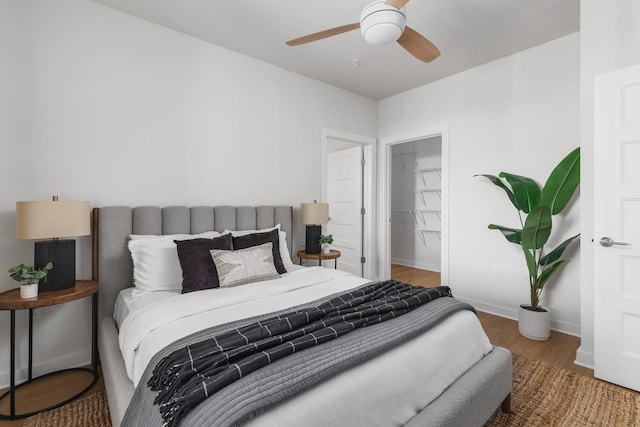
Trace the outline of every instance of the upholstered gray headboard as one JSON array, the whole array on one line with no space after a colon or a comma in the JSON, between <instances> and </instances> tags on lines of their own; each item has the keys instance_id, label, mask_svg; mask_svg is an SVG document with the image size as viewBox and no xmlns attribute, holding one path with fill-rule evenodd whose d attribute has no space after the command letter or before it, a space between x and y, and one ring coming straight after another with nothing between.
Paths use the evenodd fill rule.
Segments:
<instances>
[{"instance_id":1,"label":"upholstered gray headboard","mask_svg":"<svg viewBox=\"0 0 640 427\"><path fill-rule=\"evenodd\" d=\"M129 235L134 234L154 235L175 234L193 234L212 231L259 229L266 228L281 224L281 228L286 234L288 247L291 251L293 226L292 221L293 209L289 206L243 206L239 207L225 206L202 206L188 207L184 206L156 207L145 206L139 207L110 206L93 209L93 269L92 273L93 279L99 281L99 314L101 318L106 315L111 315L117 295L122 289L132 286L133 266L127 244Z\"/></svg>"}]
</instances>

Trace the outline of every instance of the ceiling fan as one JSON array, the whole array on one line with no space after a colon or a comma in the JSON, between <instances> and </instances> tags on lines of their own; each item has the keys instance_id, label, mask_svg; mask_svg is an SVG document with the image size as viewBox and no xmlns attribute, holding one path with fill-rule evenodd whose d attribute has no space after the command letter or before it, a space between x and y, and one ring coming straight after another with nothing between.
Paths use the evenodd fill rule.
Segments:
<instances>
[{"instance_id":1,"label":"ceiling fan","mask_svg":"<svg viewBox=\"0 0 640 427\"><path fill-rule=\"evenodd\" d=\"M406 12L404 6L409 0L378 0L366 6L362 11L360 22L346 25L322 31L285 42L289 46L296 46L323 39L360 28L363 36L368 43L378 45L389 43L395 41L416 58L427 63L433 61L441 54L435 45L411 28L405 25L406 21Z\"/></svg>"}]
</instances>

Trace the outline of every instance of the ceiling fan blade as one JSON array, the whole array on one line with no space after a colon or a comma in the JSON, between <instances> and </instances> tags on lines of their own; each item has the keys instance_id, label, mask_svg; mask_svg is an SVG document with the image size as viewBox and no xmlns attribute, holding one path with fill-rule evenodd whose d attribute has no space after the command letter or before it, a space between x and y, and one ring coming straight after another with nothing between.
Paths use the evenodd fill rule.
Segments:
<instances>
[{"instance_id":1,"label":"ceiling fan blade","mask_svg":"<svg viewBox=\"0 0 640 427\"><path fill-rule=\"evenodd\" d=\"M397 41L401 46L416 58L424 62L430 62L440 56L440 52L435 45L417 32L406 25L403 33Z\"/></svg>"},{"instance_id":2,"label":"ceiling fan blade","mask_svg":"<svg viewBox=\"0 0 640 427\"><path fill-rule=\"evenodd\" d=\"M319 40L343 33L354 30L360 28L360 23L354 23L330 29L315 33L295 39L285 42L289 46L295 46Z\"/></svg>"},{"instance_id":3,"label":"ceiling fan blade","mask_svg":"<svg viewBox=\"0 0 640 427\"><path fill-rule=\"evenodd\" d=\"M398 9L400 9L410 0L387 0L385 3L385 4L393 6Z\"/></svg>"}]
</instances>

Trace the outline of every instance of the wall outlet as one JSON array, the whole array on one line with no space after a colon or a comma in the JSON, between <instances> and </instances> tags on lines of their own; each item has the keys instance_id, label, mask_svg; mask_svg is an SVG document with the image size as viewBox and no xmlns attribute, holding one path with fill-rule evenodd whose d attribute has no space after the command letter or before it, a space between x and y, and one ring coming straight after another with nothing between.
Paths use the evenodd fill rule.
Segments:
<instances>
[{"instance_id":1,"label":"wall outlet","mask_svg":"<svg viewBox=\"0 0 640 427\"><path fill-rule=\"evenodd\" d=\"M42 318L42 308L35 308L33 311L33 318L34 320L38 320Z\"/></svg>"},{"instance_id":2,"label":"wall outlet","mask_svg":"<svg viewBox=\"0 0 640 427\"><path fill-rule=\"evenodd\" d=\"M494 264L493 267L493 275L497 277L501 277L502 275L502 268L500 264Z\"/></svg>"}]
</instances>

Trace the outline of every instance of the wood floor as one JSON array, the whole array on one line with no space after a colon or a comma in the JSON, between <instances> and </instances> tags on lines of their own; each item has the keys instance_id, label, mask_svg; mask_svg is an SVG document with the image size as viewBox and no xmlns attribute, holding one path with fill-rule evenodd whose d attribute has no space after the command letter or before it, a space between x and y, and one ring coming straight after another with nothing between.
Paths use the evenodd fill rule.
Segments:
<instances>
[{"instance_id":1,"label":"wood floor","mask_svg":"<svg viewBox=\"0 0 640 427\"><path fill-rule=\"evenodd\" d=\"M553 331L549 340L543 342L531 340L521 336L518 332L516 321L485 313L479 312L479 318L490 340L494 345L501 346L532 359L540 360L551 365L557 366L586 376L593 377L593 371L573 364L576 352L580 344L579 338ZM65 396L70 396L81 389L90 381L87 374L81 373L70 373L50 378L45 381L32 384L18 390L17 411L21 413L58 401L64 400ZM440 284L440 273L432 272L392 264L391 275L393 279L423 286L435 286ZM0 427L21 426L24 420L8 421L0 420ZM93 393L104 390L104 383L100 379L88 393ZM0 412L8 414L8 397L0 403Z\"/></svg>"},{"instance_id":2,"label":"wood floor","mask_svg":"<svg viewBox=\"0 0 640 427\"><path fill-rule=\"evenodd\" d=\"M92 375L86 372L78 371L72 371L59 374L39 380L33 383L17 389L16 394L16 413L25 413L32 412L44 407L45 408L67 399L77 393L91 383ZM84 396L104 390L104 382L101 373L100 374L97 383L82 396ZM5 420L0 420L0 427L7 427L22 426L24 419L11 421ZM10 412L9 405L9 398L8 396L0 402L0 412L7 415ZM0 394L5 393L3 389Z\"/></svg>"},{"instance_id":3,"label":"wood floor","mask_svg":"<svg viewBox=\"0 0 640 427\"><path fill-rule=\"evenodd\" d=\"M580 338L554 331L551 331L550 339L546 341L537 341L526 338L519 334L516 321L493 315L487 313L479 312L478 317L492 344L503 347L532 359L538 360L556 366L593 378L593 370L579 366L574 364L576 351L580 345ZM392 264L391 269L391 278L416 285L425 286L436 286L440 284L440 273L413 268L400 265Z\"/></svg>"}]
</instances>

